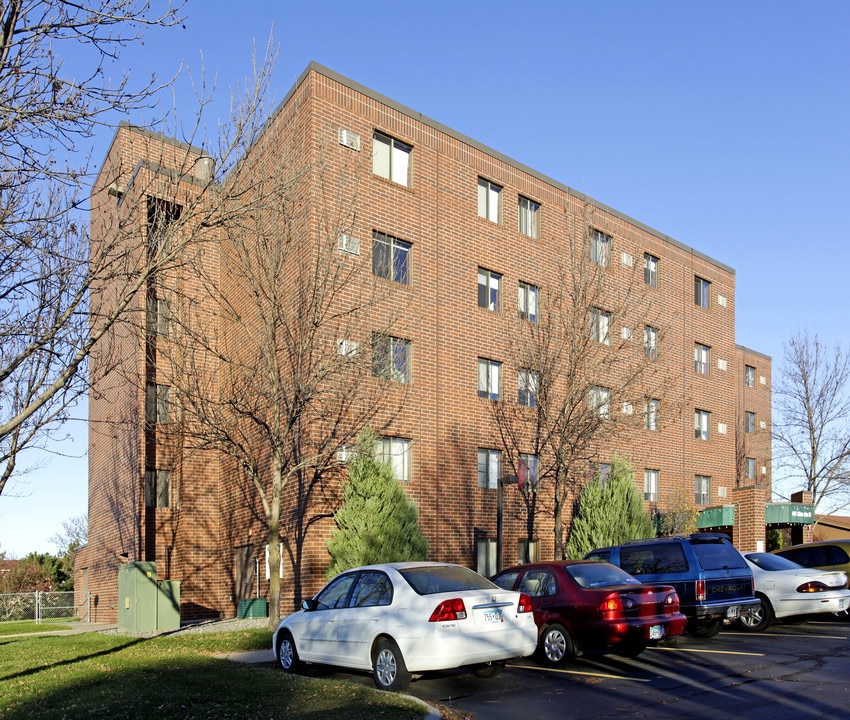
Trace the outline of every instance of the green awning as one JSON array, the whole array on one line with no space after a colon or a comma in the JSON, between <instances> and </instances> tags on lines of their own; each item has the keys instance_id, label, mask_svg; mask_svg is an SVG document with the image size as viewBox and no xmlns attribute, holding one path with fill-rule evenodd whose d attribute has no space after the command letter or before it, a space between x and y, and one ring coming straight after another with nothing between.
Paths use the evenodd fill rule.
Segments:
<instances>
[{"instance_id":1,"label":"green awning","mask_svg":"<svg viewBox=\"0 0 850 720\"><path fill-rule=\"evenodd\" d=\"M796 524L805 525L814 523L814 504L792 503L769 503L765 505L765 525L784 524Z\"/></svg>"},{"instance_id":2,"label":"green awning","mask_svg":"<svg viewBox=\"0 0 850 720\"><path fill-rule=\"evenodd\" d=\"M697 519L697 528L701 529L734 526L735 508L731 505L720 506L707 508L699 512Z\"/></svg>"}]
</instances>

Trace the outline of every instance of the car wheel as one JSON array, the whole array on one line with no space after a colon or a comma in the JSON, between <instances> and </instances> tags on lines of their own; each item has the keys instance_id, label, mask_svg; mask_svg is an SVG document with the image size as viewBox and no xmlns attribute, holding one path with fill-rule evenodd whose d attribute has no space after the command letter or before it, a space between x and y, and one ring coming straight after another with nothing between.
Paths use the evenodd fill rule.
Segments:
<instances>
[{"instance_id":1,"label":"car wheel","mask_svg":"<svg viewBox=\"0 0 850 720\"><path fill-rule=\"evenodd\" d=\"M575 645L569 633L564 626L556 623L547 627L541 635L538 646L539 656L544 663L555 667L562 665L567 660L576 656Z\"/></svg>"},{"instance_id":2,"label":"car wheel","mask_svg":"<svg viewBox=\"0 0 850 720\"><path fill-rule=\"evenodd\" d=\"M379 642L373 655L373 677L376 687L381 690L396 692L406 689L410 682L411 676L407 669L399 648L393 640L386 638Z\"/></svg>"},{"instance_id":3,"label":"car wheel","mask_svg":"<svg viewBox=\"0 0 850 720\"><path fill-rule=\"evenodd\" d=\"M765 630L773 623L774 615L770 602L766 598L761 596L756 597L760 601L758 605L742 609L738 621L742 630L749 632L760 632Z\"/></svg>"},{"instance_id":4,"label":"car wheel","mask_svg":"<svg viewBox=\"0 0 850 720\"><path fill-rule=\"evenodd\" d=\"M283 630L278 641L276 654L280 667L286 672L293 673L298 671L301 665L292 635L288 630Z\"/></svg>"},{"instance_id":5,"label":"car wheel","mask_svg":"<svg viewBox=\"0 0 850 720\"><path fill-rule=\"evenodd\" d=\"M473 669L473 673L478 677L488 679L498 675L505 669L505 661L497 661L476 665Z\"/></svg>"},{"instance_id":6,"label":"car wheel","mask_svg":"<svg viewBox=\"0 0 850 720\"><path fill-rule=\"evenodd\" d=\"M691 634L699 638L708 638L713 637L719 633L721 628L721 620L717 619L709 622L693 625L690 629Z\"/></svg>"}]
</instances>

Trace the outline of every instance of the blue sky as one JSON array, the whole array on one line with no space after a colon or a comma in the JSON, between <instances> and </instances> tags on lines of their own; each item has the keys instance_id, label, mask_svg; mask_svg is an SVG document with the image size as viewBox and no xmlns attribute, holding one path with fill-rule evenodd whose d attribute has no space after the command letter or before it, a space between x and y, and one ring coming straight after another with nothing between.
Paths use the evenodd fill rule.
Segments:
<instances>
[{"instance_id":1,"label":"blue sky","mask_svg":"<svg viewBox=\"0 0 850 720\"><path fill-rule=\"evenodd\" d=\"M143 46L126 49L115 69L131 67L131 78L153 71L165 78L186 62L177 91L177 115L188 123L195 102L185 73L216 75L217 101L203 118L210 136L228 110L229 90L250 74L254 40L261 51L272 31L280 52L274 76L275 101L279 101L312 59L727 264L737 270L736 342L772 356L776 376L786 338L806 328L829 343L846 343L850 325L844 308L850 253L847 213L850 204L850 4L844 0L785 1L781 0L542 0L522 8L513 2L434 1L426 3L251 0L188 0L185 27L148 34ZM57 550L48 542L65 520L86 513L85 424L77 421L71 427L75 441L62 449L75 457L53 457L46 466L14 483L0 499L0 549L13 556ZM100 161L112 136L108 132L93 141L94 159ZM171 95L162 98L165 109L174 105Z\"/></svg>"}]
</instances>

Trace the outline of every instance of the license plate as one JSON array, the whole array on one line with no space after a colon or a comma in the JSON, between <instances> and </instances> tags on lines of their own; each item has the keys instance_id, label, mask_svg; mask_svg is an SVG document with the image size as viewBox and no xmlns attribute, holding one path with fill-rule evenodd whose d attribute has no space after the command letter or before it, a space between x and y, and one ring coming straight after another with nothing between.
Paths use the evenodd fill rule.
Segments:
<instances>
[{"instance_id":1,"label":"license plate","mask_svg":"<svg viewBox=\"0 0 850 720\"><path fill-rule=\"evenodd\" d=\"M726 616L727 619L735 619L739 617L739 613L740 609L739 606L731 606L727 609Z\"/></svg>"},{"instance_id":2,"label":"license plate","mask_svg":"<svg viewBox=\"0 0 850 720\"><path fill-rule=\"evenodd\" d=\"M663 638L665 633L665 629L663 625L657 625L655 626L650 626L649 631L649 639L654 640Z\"/></svg>"},{"instance_id":3,"label":"license plate","mask_svg":"<svg viewBox=\"0 0 850 720\"><path fill-rule=\"evenodd\" d=\"M488 624L491 623L499 623L503 622L503 617L501 608L500 609L492 610L484 611L484 622Z\"/></svg>"}]
</instances>

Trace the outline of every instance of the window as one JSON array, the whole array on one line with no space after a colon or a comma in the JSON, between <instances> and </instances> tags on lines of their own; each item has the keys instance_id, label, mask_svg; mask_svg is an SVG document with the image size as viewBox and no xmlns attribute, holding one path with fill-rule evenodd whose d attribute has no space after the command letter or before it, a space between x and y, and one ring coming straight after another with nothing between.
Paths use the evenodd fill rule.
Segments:
<instances>
[{"instance_id":1,"label":"window","mask_svg":"<svg viewBox=\"0 0 850 720\"><path fill-rule=\"evenodd\" d=\"M160 424L169 423L171 414L170 395L170 390L169 386L148 383L146 386L146 421L151 424Z\"/></svg>"},{"instance_id":2,"label":"window","mask_svg":"<svg viewBox=\"0 0 850 720\"><path fill-rule=\"evenodd\" d=\"M609 263L609 256L611 244L611 238L598 230L592 229L590 232L590 258L592 262L603 267L607 267Z\"/></svg>"},{"instance_id":3,"label":"window","mask_svg":"<svg viewBox=\"0 0 850 720\"><path fill-rule=\"evenodd\" d=\"M591 411L597 414L602 418L607 419L610 417L610 389L602 386L594 386L590 389L589 398L589 404Z\"/></svg>"},{"instance_id":4,"label":"window","mask_svg":"<svg viewBox=\"0 0 850 720\"><path fill-rule=\"evenodd\" d=\"M754 433L756 424L756 417L754 412L747 411L745 414L745 433Z\"/></svg>"},{"instance_id":5,"label":"window","mask_svg":"<svg viewBox=\"0 0 850 720\"><path fill-rule=\"evenodd\" d=\"M479 358L478 361L478 393L479 397L486 398L496 401L500 400L501 378L501 363L495 361Z\"/></svg>"},{"instance_id":6,"label":"window","mask_svg":"<svg viewBox=\"0 0 850 720\"><path fill-rule=\"evenodd\" d=\"M148 295L147 300L146 329L148 338L159 337L166 337L170 335L171 331L171 312L170 305L167 300L158 298L152 295Z\"/></svg>"},{"instance_id":7,"label":"window","mask_svg":"<svg viewBox=\"0 0 850 720\"><path fill-rule=\"evenodd\" d=\"M372 354L373 376L402 383L410 383L411 373L411 341L378 333L373 333L372 344Z\"/></svg>"},{"instance_id":8,"label":"window","mask_svg":"<svg viewBox=\"0 0 850 720\"><path fill-rule=\"evenodd\" d=\"M745 385L748 387L754 387L755 383L755 367L747 365L745 368Z\"/></svg>"},{"instance_id":9,"label":"window","mask_svg":"<svg viewBox=\"0 0 850 720\"><path fill-rule=\"evenodd\" d=\"M710 440L710 434L709 430L711 413L707 411L696 409L694 415L695 438L699 440Z\"/></svg>"},{"instance_id":10,"label":"window","mask_svg":"<svg viewBox=\"0 0 850 720\"><path fill-rule=\"evenodd\" d=\"M486 449L478 449L478 488L497 489L501 473L501 451Z\"/></svg>"},{"instance_id":11,"label":"window","mask_svg":"<svg viewBox=\"0 0 850 720\"><path fill-rule=\"evenodd\" d=\"M610 346L610 327L611 313L597 308L590 308L590 334L591 340L605 344Z\"/></svg>"},{"instance_id":12,"label":"window","mask_svg":"<svg viewBox=\"0 0 850 720\"><path fill-rule=\"evenodd\" d=\"M697 342L694 349L694 367L696 373L708 375L710 372L710 348Z\"/></svg>"},{"instance_id":13,"label":"window","mask_svg":"<svg viewBox=\"0 0 850 720\"><path fill-rule=\"evenodd\" d=\"M147 247L149 256L154 257L162 253L170 252L171 247L171 236L170 229L179 219L182 209L180 205L159 198L147 196Z\"/></svg>"},{"instance_id":14,"label":"window","mask_svg":"<svg viewBox=\"0 0 850 720\"><path fill-rule=\"evenodd\" d=\"M499 186L483 178L478 178L478 215L495 223L501 223L501 199L502 187Z\"/></svg>"},{"instance_id":15,"label":"window","mask_svg":"<svg viewBox=\"0 0 850 720\"><path fill-rule=\"evenodd\" d=\"M538 315L538 287L521 281L519 282L518 303L519 318L532 322L536 322Z\"/></svg>"},{"instance_id":16,"label":"window","mask_svg":"<svg viewBox=\"0 0 850 720\"><path fill-rule=\"evenodd\" d=\"M479 267L478 272L478 306L498 313L501 309L501 294L502 276L485 269Z\"/></svg>"},{"instance_id":17,"label":"window","mask_svg":"<svg viewBox=\"0 0 850 720\"><path fill-rule=\"evenodd\" d=\"M410 182L409 174L410 164L411 146L405 144L388 136L376 131L373 136L373 173L401 185L409 186Z\"/></svg>"},{"instance_id":18,"label":"window","mask_svg":"<svg viewBox=\"0 0 850 720\"><path fill-rule=\"evenodd\" d=\"M540 213L540 205L530 199L520 196L519 199L519 232L536 239L540 237L539 219Z\"/></svg>"},{"instance_id":19,"label":"window","mask_svg":"<svg viewBox=\"0 0 850 720\"><path fill-rule=\"evenodd\" d=\"M659 474L659 470L655 469L645 469L644 474L644 501L657 502L658 500Z\"/></svg>"},{"instance_id":20,"label":"window","mask_svg":"<svg viewBox=\"0 0 850 720\"><path fill-rule=\"evenodd\" d=\"M604 487L608 480L612 467L610 463L598 463L595 467L595 473L599 480L600 485Z\"/></svg>"},{"instance_id":21,"label":"window","mask_svg":"<svg viewBox=\"0 0 850 720\"><path fill-rule=\"evenodd\" d=\"M145 474L145 499L146 507L155 508L168 508L171 504L171 472L167 470L147 470Z\"/></svg>"},{"instance_id":22,"label":"window","mask_svg":"<svg viewBox=\"0 0 850 720\"><path fill-rule=\"evenodd\" d=\"M537 455L524 453L520 453L520 458L518 470L518 480L521 490L527 483L531 491L536 490L539 480L539 460Z\"/></svg>"},{"instance_id":23,"label":"window","mask_svg":"<svg viewBox=\"0 0 850 720\"><path fill-rule=\"evenodd\" d=\"M387 463L391 466L395 479L401 482L409 482L411 478L411 439L396 437L380 437L376 439L375 450L376 459Z\"/></svg>"},{"instance_id":24,"label":"window","mask_svg":"<svg viewBox=\"0 0 850 720\"><path fill-rule=\"evenodd\" d=\"M694 301L696 305L706 309L710 308L710 289L711 283L705 279L695 276L694 283Z\"/></svg>"},{"instance_id":25,"label":"window","mask_svg":"<svg viewBox=\"0 0 850 720\"><path fill-rule=\"evenodd\" d=\"M377 232L373 232L373 275L406 285L410 285L409 259L411 244L394 237Z\"/></svg>"},{"instance_id":26,"label":"window","mask_svg":"<svg viewBox=\"0 0 850 720\"><path fill-rule=\"evenodd\" d=\"M659 331L657 328L647 325L644 330L644 349L646 358L657 359L658 355L658 337Z\"/></svg>"},{"instance_id":27,"label":"window","mask_svg":"<svg viewBox=\"0 0 850 720\"><path fill-rule=\"evenodd\" d=\"M391 581L383 572L367 571L361 573L351 594L350 607L370 607L390 605L393 597L393 589Z\"/></svg>"},{"instance_id":28,"label":"window","mask_svg":"<svg viewBox=\"0 0 850 720\"><path fill-rule=\"evenodd\" d=\"M710 484L711 480L710 476L696 475L695 478L695 503L698 505L708 505L710 500Z\"/></svg>"},{"instance_id":29,"label":"window","mask_svg":"<svg viewBox=\"0 0 850 720\"><path fill-rule=\"evenodd\" d=\"M749 457L744 459L744 468L745 478L750 480L755 479L755 459Z\"/></svg>"},{"instance_id":30,"label":"window","mask_svg":"<svg viewBox=\"0 0 850 720\"><path fill-rule=\"evenodd\" d=\"M539 373L529 370L520 370L518 374L518 404L530 407L536 407L536 400L539 389Z\"/></svg>"},{"instance_id":31,"label":"window","mask_svg":"<svg viewBox=\"0 0 850 720\"><path fill-rule=\"evenodd\" d=\"M660 399L648 398L645 402L644 421L645 419L645 429L656 431L659 429L659 421Z\"/></svg>"},{"instance_id":32,"label":"window","mask_svg":"<svg viewBox=\"0 0 850 720\"><path fill-rule=\"evenodd\" d=\"M658 286L658 258L650 254L646 253L644 255L644 280L647 285L657 288Z\"/></svg>"}]
</instances>

